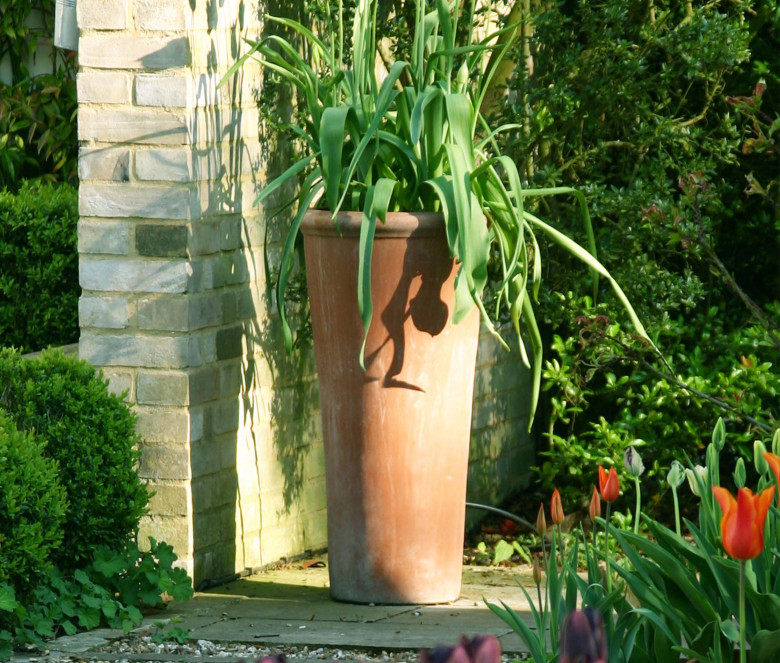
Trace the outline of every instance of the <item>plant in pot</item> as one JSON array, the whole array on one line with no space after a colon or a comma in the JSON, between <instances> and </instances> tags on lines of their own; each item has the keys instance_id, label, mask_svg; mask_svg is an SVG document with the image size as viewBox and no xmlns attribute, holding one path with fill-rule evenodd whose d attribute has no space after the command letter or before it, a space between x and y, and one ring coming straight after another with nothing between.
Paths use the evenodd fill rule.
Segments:
<instances>
[{"instance_id":1,"label":"plant in pot","mask_svg":"<svg viewBox=\"0 0 780 663\"><path fill-rule=\"evenodd\" d=\"M227 72L226 79L252 57L296 89L302 122L293 128L304 144L306 155L266 186L256 201L262 202L290 181L302 179L294 218L282 253L277 291L287 347L293 342L284 311L285 290L294 267L296 241L302 232L320 391L326 464L329 564L332 597L346 601L388 603L429 603L451 601L459 595L473 381L480 319L504 346L483 301L492 246L500 257L499 305L507 308L519 339L518 348L526 364L534 366L533 407L538 395L542 351L531 299L540 286L541 266L534 231L542 231L611 282L640 335L645 332L619 287L596 259L583 196L570 189L525 190L514 163L500 152L497 138L517 125L491 127L480 110L498 66L512 44L518 26L500 26L499 17L448 0L415 0L409 59L377 67L378 0L356 0L350 47L346 46L344 9L339 1L323 38L295 20L269 17L305 44L306 59L293 41L274 34L260 40ZM524 204L527 197L566 193L579 196L591 246L586 250L538 218ZM531 361L519 333L526 328L533 349Z\"/></svg>"}]
</instances>

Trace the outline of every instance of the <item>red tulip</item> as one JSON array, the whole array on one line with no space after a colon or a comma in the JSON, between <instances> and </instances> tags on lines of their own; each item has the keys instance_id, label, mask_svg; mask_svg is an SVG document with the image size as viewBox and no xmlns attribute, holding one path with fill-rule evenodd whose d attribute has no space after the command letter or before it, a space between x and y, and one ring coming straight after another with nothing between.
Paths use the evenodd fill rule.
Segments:
<instances>
[{"instance_id":1,"label":"red tulip","mask_svg":"<svg viewBox=\"0 0 780 663\"><path fill-rule=\"evenodd\" d=\"M724 550L733 558L740 560L750 560L760 555L764 547L764 541L763 534L766 517L775 490L774 486L770 486L757 495L747 488L740 488L736 500L727 489L715 485L712 490L720 505L723 515L721 521L721 532Z\"/></svg>"},{"instance_id":2,"label":"red tulip","mask_svg":"<svg viewBox=\"0 0 780 663\"><path fill-rule=\"evenodd\" d=\"M563 522L565 517L562 505L560 493L556 487L553 493L551 500L551 517L554 524L559 524Z\"/></svg>"},{"instance_id":3,"label":"red tulip","mask_svg":"<svg viewBox=\"0 0 780 663\"><path fill-rule=\"evenodd\" d=\"M589 508L589 516L591 521L595 521L595 518L601 516L601 502L599 494L595 486L594 485Z\"/></svg>"},{"instance_id":4,"label":"red tulip","mask_svg":"<svg viewBox=\"0 0 780 663\"><path fill-rule=\"evenodd\" d=\"M599 475L599 488L602 499L608 502L615 501L619 495L619 481L618 476L614 467L610 468L609 473L607 473L603 466L599 465L598 471Z\"/></svg>"},{"instance_id":5,"label":"red tulip","mask_svg":"<svg viewBox=\"0 0 780 663\"><path fill-rule=\"evenodd\" d=\"M778 483L780 483L780 456L770 452L764 452L762 455L769 465L771 469L777 479Z\"/></svg>"}]
</instances>

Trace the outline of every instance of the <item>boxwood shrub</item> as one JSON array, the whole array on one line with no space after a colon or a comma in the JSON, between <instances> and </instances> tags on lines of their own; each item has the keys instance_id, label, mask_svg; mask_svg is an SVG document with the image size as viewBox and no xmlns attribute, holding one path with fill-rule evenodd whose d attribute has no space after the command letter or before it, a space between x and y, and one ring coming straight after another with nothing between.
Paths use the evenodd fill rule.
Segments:
<instances>
[{"instance_id":1,"label":"boxwood shrub","mask_svg":"<svg viewBox=\"0 0 780 663\"><path fill-rule=\"evenodd\" d=\"M76 189L68 184L23 183L17 194L0 190L0 316L0 346L12 346L34 351L52 345L64 345L78 340L78 299L79 295L77 233L78 209Z\"/></svg>"},{"instance_id":2,"label":"boxwood shrub","mask_svg":"<svg viewBox=\"0 0 780 663\"><path fill-rule=\"evenodd\" d=\"M18 430L13 421L4 411L0 410L0 584L7 583L22 595L40 581L49 566L50 552L59 546L63 538L63 525L66 503L65 492L58 479L58 467L56 461L46 456L43 442L30 432Z\"/></svg>"},{"instance_id":3,"label":"boxwood shrub","mask_svg":"<svg viewBox=\"0 0 780 663\"><path fill-rule=\"evenodd\" d=\"M64 535L61 548L52 554L52 562L62 570L76 569L89 563L93 551L100 546L119 549L136 534L140 519L147 509L149 494L137 471L140 454L138 447L140 440L135 430L135 415L119 396L109 393L105 379L88 363L57 350L45 351L34 359L24 359L17 349L0 349L0 407L6 410L19 429L34 431L46 445L44 454L59 463L61 482L64 486L69 504L64 523Z\"/></svg>"}]
</instances>

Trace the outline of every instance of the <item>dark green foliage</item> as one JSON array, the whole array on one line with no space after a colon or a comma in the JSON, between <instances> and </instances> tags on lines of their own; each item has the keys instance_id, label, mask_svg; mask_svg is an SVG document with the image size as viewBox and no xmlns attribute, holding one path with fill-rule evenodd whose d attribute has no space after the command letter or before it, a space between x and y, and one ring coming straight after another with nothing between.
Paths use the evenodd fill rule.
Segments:
<instances>
[{"instance_id":1,"label":"dark green foliage","mask_svg":"<svg viewBox=\"0 0 780 663\"><path fill-rule=\"evenodd\" d=\"M33 58L40 58L40 47L49 43L53 34L54 0L0 0L0 57L10 64L11 80L7 83L0 82L0 186L15 189L27 178L39 178L72 182L76 182L78 150L77 131L76 60L73 53L51 48L51 73L33 76L27 67ZM31 12L40 17L41 27L31 27Z\"/></svg>"},{"instance_id":2,"label":"dark green foliage","mask_svg":"<svg viewBox=\"0 0 780 663\"><path fill-rule=\"evenodd\" d=\"M141 623L142 609L161 605L163 592L174 600L188 600L193 592L190 579L184 570L173 566L177 558L169 546L150 539L151 551L141 553L132 541L115 552L100 548L96 551L94 563L67 575L54 568L32 592L22 595L15 593L9 585L0 584L0 661L11 656L13 646L35 645L45 649L45 640L64 634L71 635L78 631L94 629L103 626L127 631ZM178 628L173 637L185 637L186 633Z\"/></svg>"},{"instance_id":3,"label":"dark green foliage","mask_svg":"<svg viewBox=\"0 0 780 663\"><path fill-rule=\"evenodd\" d=\"M149 494L137 474L139 437L135 431L135 416L121 398L108 392L106 381L88 363L65 355L60 351L46 351L38 358L25 360L15 350L3 349L0 353L0 402L20 429L34 430L46 444L46 454L59 463L61 481L66 490L69 506L65 522L65 533L61 548L52 555L52 561L62 570L78 568L91 560L94 551L101 546L119 549L136 533L139 521L146 510Z\"/></svg>"},{"instance_id":4,"label":"dark green foliage","mask_svg":"<svg viewBox=\"0 0 780 663\"><path fill-rule=\"evenodd\" d=\"M32 351L51 345L63 345L78 340L78 300L79 294L77 236L78 206L76 190L69 185L37 184L24 183L17 194L0 191L0 346L13 346Z\"/></svg>"},{"instance_id":5,"label":"dark green foliage","mask_svg":"<svg viewBox=\"0 0 780 663\"><path fill-rule=\"evenodd\" d=\"M515 159L524 163L528 182L537 185L574 185L586 191L593 215L600 258L624 289L664 358L636 338L603 283L598 304L578 294L588 292L588 275L553 247L540 247L547 261L540 307L546 322L548 394L542 429L550 441L549 453L539 459L545 484L572 484L587 495L593 463L618 464L625 449L637 437L648 442L642 450L650 478L666 472L675 452L697 457L707 433L721 415L729 420L729 438L736 443L769 436L778 423L780 344L780 269L780 162L776 136L780 127L780 13L773 1L756 0L725 5L700 2L610 0L604 3L562 2L535 10L529 50L534 66L514 79L506 119L524 125L514 136ZM574 210L557 200L542 211L555 225L575 237L579 231Z\"/></svg>"},{"instance_id":6,"label":"dark green foliage","mask_svg":"<svg viewBox=\"0 0 780 663\"><path fill-rule=\"evenodd\" d=\"M18 591L26 591L39 582L49 565L49 554L58 547L63 537L63 522L66 508L65 493L57 478L58 470L57 463L44 455L43 444L32 433L18 430L13 421L0 408L0 584L8 583Z\"/></svg>"},{"instance_id":7,"label":"dark green foliage","mask_svg":"<svg viewBox=\"0 0 780 663\"><path fill-rule=\"evenodd\" d=\"M124 604L154 608L163 606L163 592L174 600L188 600L193 593L190 579L185 570L174 566L177 559L172 547L164 542L159 542L150 537L150 550L141 552L134 541L127 541L124 547L117 551L101 548L95 552L90 574L95 582L108 589Z\"/></svg>"}]
</instances>

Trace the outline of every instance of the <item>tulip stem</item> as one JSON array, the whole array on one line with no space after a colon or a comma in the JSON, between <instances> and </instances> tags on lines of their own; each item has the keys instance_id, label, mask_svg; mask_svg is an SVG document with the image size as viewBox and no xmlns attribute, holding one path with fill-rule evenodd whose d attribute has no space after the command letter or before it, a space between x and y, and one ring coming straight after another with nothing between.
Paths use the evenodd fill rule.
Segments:
<instances>
[{"instance_id":1,"label":"tulip stem","mask_svg":"<svg viewBox=\"0 0 780 663\"><path fill-rule=\"evenodd\" d=\"M677 486L672 485L673 500L674 504L675 518L675 523L677 536L680 537L681 536L681 532L680 515L678 498L677 493Z\"/></svg>"},{"instance_id":2,"label":"tulip stem","mask_svg":"<svg viewBox=\"0 0 780 663\"><path fill-rule=\"evenodd\" d=\"M558 535L559 547L560 563L561 571L563 571L564 561L564 545L562 535L562 530L561 525L559 522L556 526Z\"/></svg>"},{"instance_id":3,"label":"tulip stem","mask_svg":"<svg viewBox=\"0 0 780 663\"><path fill-rule=\"evenodd\" d=\"M609 559L609 554L608 533L611 510L611 502L607 502L607 506L605 524L605 555L604 553L606 572L607 592L611 593L611 577Z\"/></svg>"},{"instance_id":4,"label":"tulip stem","mask_svg":"<svg viewBox=\"0 0 780 663\"><path fill-rule=\"evenodd\" d=\"M545 599L547 599L547 590L549 579L549 575L550 571L549 562L546 550L545 535L542 533L540 537L542 548L542 560L544 568L545 574ZM540 599L540 610L546 611L547 600L545 600L545 604L543 608Z\"/></svg>"},{"instance_id":5,"label":"tulip stem","mask_svg":"<svg viewBox=\"0 0 780 663\"><path fill-rule=\"evenodd\" d=\"M745 589L746 561L740 559L739 597L739 634L740 656L740 663L746 663L745 626Z\"/></svg>"},{"instance_id":6,"label":"tulip stem","mask_svg":"<svg viewBox=\"0 0 780 663\"><path fill-rule=\"evenodd\" d=\"M639 523L641 507L641 489L640 485L639 476L634 477L636 492L636 507L634 529L634 533L638 534Z\"/></svg>"}]
</instances>

